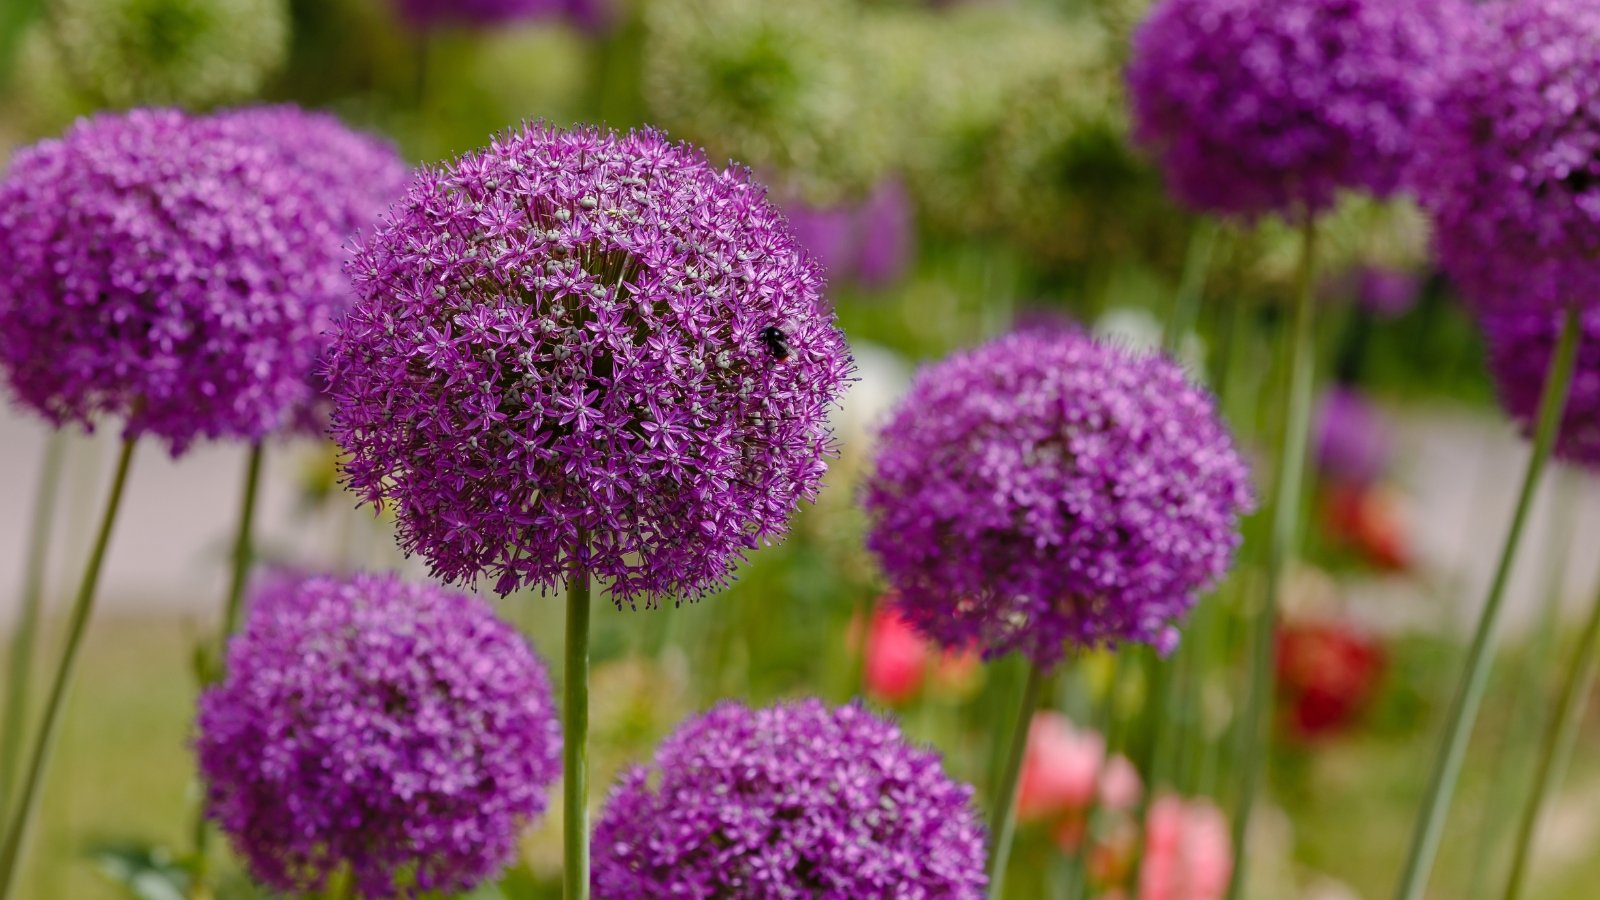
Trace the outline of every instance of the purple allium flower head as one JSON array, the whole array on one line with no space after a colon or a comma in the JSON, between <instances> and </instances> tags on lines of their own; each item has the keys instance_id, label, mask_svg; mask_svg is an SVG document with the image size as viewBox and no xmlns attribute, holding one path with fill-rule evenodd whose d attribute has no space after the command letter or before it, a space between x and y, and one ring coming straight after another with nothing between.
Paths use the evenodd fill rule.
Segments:
<instances>
[{"instance_id":1,"label":"purple allium flower head","mask_svg":"<svg viewBox=\"0 0 1600 900\"><path fill-rule=\"evenodd\" d=\"M814 699L755 710L727 701L680 726L656 751L654 770L638 767L620 776L595 827L592 884L597 900L644 897L851 898L876 897L980 898L985 884L985 834L971 801L972 790L943 773L937 754L910 746L898 727L856 705L831 708Z\"/></svg>"},{"instance_id":2,"label":"purple allium flower head","mask_svg":"<svg viewBox=\"0 0 1600 900\"><path fill-rule=\"evenodd\" d=\"M1472 46L1465 69L1442 100L1440 113L1419 134L1418 194L1434 221L1434 244L1443 267L1480 308L1555 308L1570 302L1594 306L1600 297L1600 5L1584 0L1517 0L1483 5L1484 28Z\"/></svg>"},{"instance_id":3,"label":"purple allium flower head","mask_svg":"<svg viewBox=\"0 0 1600 900\"><path fill-rule=\"evenodd\" d=\"M1390 435L1381 415L1364 395L1354 388L1341 385L1329 389L1324 395L1318 410L1315 429L1315 449L1318 468L1329 479L1351 486L1368 486L1382 476L1390 461L1392 453Z\"/></svg>"},{"instance_id":4,"label":"purple allium flower head","mask_svg":"<svg viewBox=\"0 0 1600 900\"><path fill-rule=\"evenodd\" d=\"M564 17L585 30L599 30L609 21L610 12L608 0L396 0L401 16L415 28L429 28L445 25L491 26L516 22Z\"/></svg>"},{"instance_id":5,"label":"purple allium flower head","mask_svg":"<svg viewBox=\"0 0 1600 900\"><path fill-rule=\"evenodd\" d=\"M200 770L208 785L208 813L230 837L254 877L278 891L316 891L342 866L349 866L359 895L384 898L419 891L461 891L491 876L512 857L520 830L545 808L547 786L559 775L560 736L544 668L520 635L475 598L387 576L360 574L350 577L276 578L262 584L243 631L229 642L226 679L205 692L199 703L197 751Z\"/></svg>"},{"instance_id":6,"label":"purple allium flower head","mask_svg":"<svg viewBox=\"0 0 1600 900\"><path fill-rule=\"evenodd\" d=\"M291 105L242 108L219 115L220 123L244 140L258 142L276 157L278 166L298 169L311 193L325 205L321 211L326 228L325 237L329 248L343 248L350 239L373 229L388 206L402 196L413 173L389 142L350 129L332 115L309 112ZM288 424L294 433L318 437L326 432L331 402L320 362L308 370L308 395L290 411ZM354 296L346 281L342 290L326 298L316 311L323 316L316 329L324 346L331 338L331 325L345 314Z\"/></svg>"},{"instance_id":7,"label":"purple allium flower head","mask_svg":"<svg viewBox=\"0 0 1600 900\"><path fill-rule=\"evenodd\" d=\"M1252 506L1247 470L1210 397L1166 357L1101 343L1073 330L1031 329L993 341L923 370L882 433L876 469L866 483L864 501L872 522L867 540L911 622L948 648L977 645L989 658L1017 649L1044 667L1059 660L1065 642L1089 646L1141 640L1169 650L1177 636L1172 623L1194 604L1195 594L1226 572L1238 541L1238 517Z\"/></svg>"},{"instance_id":8,"label":"purple allium flower head","mask_svg":"<svg viewBox=\"0 0 1600 900\"><path fill-rule=\"evenodd\" d=\"M337 404L332 431L350 455L344 469L350 487L373 504L394 503L403 548L424 554L436 575L455 582L490 576L501 594L526 585L553 586L576 562L607 579L617 602L700 595L722 582L744 552L782 534L797 500L814 498L832 448L825 415L852 372L848 350L823 301L821 273L792 239L781 215L742 170L713 169L697 150L649 130L624 136L589 128L568 131L532 124L417 180L393 219L359 249L351 267L360 298L341 326L328 366Z\"/></svg>"},{"instance_id":9,"label":"purple allium flower head","mask_svg":"<svg viewBox=\"0 0 1600 900\"><path fill-rule=\"evenodd\" d=\"M1492 313L1481 318L1487 349L1488 364L1496 382L1502 407L1528 436L1534 431L1541 393L1562 328L1564 314L1559 311L1530 309ZM1590 307L1582 311L1576 366L1561 427L1553 450L1558 457L1592 469L1600 467L1600 308Z\"/></svg>"},{"instance_id":10,"label":"purple allium flower head","mask_svg":"<svg viewBox=\"0 0 1600 900\"><path fill-rule=\"evenodd\" d=\"M347 231L330 220L326 184L282 151L282 141L321 128L287 110L196 118L171 110L140 110L82 120L62 138L44 141L18 153L0 187L0 250L7 262L0 274L0 361L18 398L56 423L92 425L101 415L123 416L125 435L162 437L176 455L198 438L258 439L279 426L308 393L307 375L323 343L330 312L350 290L342 267ZM283 137L270 142L242 123L257 115L274 119Z\"/></svg>"},{"instance_id":11,"label":"purple allium flower head","mask_svg":"<svg viewBox=\"0 0 1600 900\"><path fill-rule=\"evenodd\" d=\"M1454 65L1453 51L1472 12L1458 0L1162 0L1137 32L1128 76L1138 140L1153 151L1179 199L1199 210L1243 216L1327 209L1344 188L1388 195L1401 186L1413 152L1413 132L1429 117Z\"/></svg>"}]
</instances>

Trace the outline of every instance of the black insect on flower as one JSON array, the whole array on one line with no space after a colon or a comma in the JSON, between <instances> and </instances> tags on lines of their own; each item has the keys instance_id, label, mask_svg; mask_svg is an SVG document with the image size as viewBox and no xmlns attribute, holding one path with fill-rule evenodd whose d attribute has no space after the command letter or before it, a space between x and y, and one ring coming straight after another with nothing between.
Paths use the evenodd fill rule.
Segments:
<instances>
[{"instance_id":1,"label":"black insect on flower","mask_svg":"<svg viewBox=\"0 0 1600 900\"><path fill-rule=\"evenodd\" d=\"M791 350L784 332L776 326L767 326L760 334L760 339L768 352L777 363L785 363L791 355Z\"/></svg>"}]
</instances>

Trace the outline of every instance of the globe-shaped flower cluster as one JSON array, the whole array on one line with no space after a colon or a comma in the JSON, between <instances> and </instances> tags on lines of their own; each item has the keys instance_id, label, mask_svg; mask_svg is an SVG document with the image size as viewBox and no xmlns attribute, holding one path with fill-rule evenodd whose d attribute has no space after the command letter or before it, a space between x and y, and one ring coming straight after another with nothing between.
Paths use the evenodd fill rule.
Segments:
<instances>
[{"instance_id":1,"label":"globe-shaped flower cluster","mask_svg":"<svg viewBox=\"0 0 1600 900\"><path fill-rule=\"evenodd\" d=\"M358 575L351 578L274 579L257 594L246 627L229 645L226 678L201 697L196 746L200 769L208 785L208 813L228 835L258 881L281 891L314 891L345 866L362 897L408 896L414 891L463 891L496 872L512 856L521 828L544 810L547 787L559 773L560 736L544 668L518 633L474 598L388 576Z\"/></svg>"},{"instance_id":2,"label":"globe-shaped flower cluster","mask_svg":"<svg viewBox=\"0 0 1600 900\"><path fill-rule=\"evenodd\" d=\"M375 229L388 206L403 196L412 174L390 143L350 129L335 117L286 105L238 109L221 115L222 126L242 139L259 144L276 165L299 172L301 189L322 202L321 214L308 222L321 230L324 249L342 253L352 238ZM326 432L331 403L320 360L308 371L309 389L306 397L289 411L287 426L298 434L318 436ZM344 315L355 296L346 284L314 309L321 318L314 327L322 344L330 340L331 325Z\"/></svg>"},{"instance_id":3,"label":"globe-shaped flower cluster","mask_svg":"<svg viewBox=\"0 0 1600 900\"><path fill-rule=\"evenodd\" d=\"M1418 194L1434 219L1437 257L1472 301L1482 309L1555 308L1571 303L1592 307L1600 295L1600 124L1600 7L1580 0L1529 0L1484 5L1482 33L1469 46L1466 68L1443 99L1438 116L1420 131Z\"/></svg>"},{"instance_id":4,"label":"globe-shaped flower cluster","mask_svg":"<svg viewBox=\"0 0 1600 900\"><path fill-rule=\"evenodd\" d=\"M1564 314L1546 310L1533 309L1492 313L1482 318L1489 367L1497 386L1501 406L1526 434L1532 435L1536 424L1540 399L1562 329ZM1557 457L1591 468L1600 466L1600 309L1590 307L1581 312L1576 365L1554 450Z\"/></svg>"},{"instance_id":5,"label":"globe-shaped flower cluster","mask_svg":"<svg viewBox=\"0 0 1600 900\"><path fill-rule=\"evenodd\" d=\"M151 104L174 104L199 108L253 96L288 54L290 7L286 0L51 0L49 20L62 61L77 87L98 102L117 107Z\"/></svg>"},{"instance_id":6,"label":"globe-shaped flower cluster","mask_svg":"<svg viewBox=\"0 0 1600 900\"><path fill-rule=\"evenodd\" d=\"M1365 190L1383 197L1402 187L1414 150L1413 134L1435 111L1435 102L1451 78L1457 49L1472 16L1471 8L1452 0L1162 0L1137 32L1128 76L1138 139L1153 151L1178 197L1196 209L1245 216L1327 209L1341 190Z\"/></svg>"},{"instance_id":7,"label":"globe-shaped flower cluster","mask_svg":"<svg viewBox=\"0 0 1600 900\"><path fill-rule=\"evenodd\" d=\"M935 753L910 746L897 727L857 706L831 708L814 699L754 711L729 701L684 724L657 749L654 768L638 767L624 774L615 786L595 827L593 885L596 898L691 896L768 898L981 897L985 883L985 835L971 802L972 789L947 778Z\"/></svg>"},{"instance_id":8,"label":"globe-shaped flower cluster","mask_svg":"<svg viewBox=\"0 0 1600 900\"><path fill-rule=\"evenodd\" d=\"M867 541L897 594L899 607L920 630L949 647L977 646L989 657L1017 649L1044 667L1060 659L1065 642L1088 646L1140 640L1168 650L1177 638L1172 623L1189 610L1198 592L1226 572L1238 541L1238 518L1252 507L1247 470L1209 395L1168 358L1103 344L1072 330L1040 328L1014 334L952 357L921 372L883 431L875 470L866 483L864 502L872 521Z\"/></svg>"},{"instance_id":9,"label":"globe-shaped flower cluster","mask_svg":"<svg viewBox=\"0 0 1600 900\"><path fill-rule=\"evenodd\" d=\"M532 124L417 180L390 222L360 248L350 268L360 297L342 325L327 368L337 403L333 433L350 454L345 469L349 486L371 502L394 504L403 548L425 555L437 575L456 582L492 575L497 591L556 584L575 564L609 580L618 602L698 595L721 582L745 551L782 533L797 501L815 495L831 446L825 415L852 371L846 346L821 298L822 279L761 190L742 171L711 168L699 152L650 131L619 135L588 128L567 131Z\"/></svg>"},{"instance_id":10,"label":"globe-shaped flower cluster","mask_svg":"<svg viewBox=\"0 0 1600 900\"><path fill-rule=\"evenodd\" d=\"M312 390L306 379L327 338L323 332L351 289L342 268L351 219L339 198L356 189L332 183L343 178L389 179L399 168L390 158L375 170L338 172L329 162L342 151L301 159L300 147L323 145L339 126L329 119L287 108L195 118L172 110L103 114L81 122L64 135L18 152L0 186L0 251L8 262L0 271L0 364L18 398L56 423L92 424L101 415L125 418L125 435L162 437L176 455L200 438L258 439L279 427ZM371 166L382 153L371 147L352 161Z\"/></svg>"}]
</instances>

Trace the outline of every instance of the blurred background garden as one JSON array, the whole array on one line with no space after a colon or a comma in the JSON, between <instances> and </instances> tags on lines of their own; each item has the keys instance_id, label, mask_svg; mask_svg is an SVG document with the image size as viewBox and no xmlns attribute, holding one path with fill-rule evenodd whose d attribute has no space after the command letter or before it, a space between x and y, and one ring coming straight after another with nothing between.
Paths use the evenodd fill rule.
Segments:
<instances>
[{"instance_id":1,"label":"blurred background garden","mask_svg":"<svg viewBox=\"0 0 1600 900\"><path fill-rule=\"evenodd\" d=\"M1218 223L1179 206L1133 138L1124 70L1146 0L547 0L504 20L464 2L461 15L430 19L411 0L0 0L0 160L99 109L168 104L201 111L255 102L295 102L391 140L408 163L440 164L527 120L655 127L753 169L828 275L827 294L856 359L856 378L833 418L839 449L817 503L803 506L786 541L751 555L728 589L698 602L652 609L596 605L592 653L591 796L597 805L621 767L641 761L685 717L729 696L757 705L806 694L893 711L912 740L938 748L950 773L988 798L996 734L1009 728L1023 665L939 652L884 608L885 581L863 544L867 521L858 501L878 430L919 366L1008 331L1073 323L1126 347L1172 346L1195 379L1211 388L1265 495L1289 372L1280 349L1296 284L1298 228L1275 218ZM1324 218L1315 288L1317 384L1302 556L1287 572L1278 623L1270 751L1245 855L1227 837L1238 797L1251 616L1266 566L1268 515L1250 516L1234 571L1198 605L1177 651L1083 651L1051 675L1025 758L1008 897L1109 896L1141 862L1127 833L1152 828L1158 798L1184 798L1173 836L1196 885L1244 865L1250 898L1387 897L1401 868L1440 730L1530 447L1499 407L1478 324L1431 261L1428 221L1410 200L1349 197ZM20 897L175 899L200 793L191 756L198 649L216 629L246 448L204 443L178 462L151 450L133 476L24 868ZM1600 481L1560 462L1546 472L1508 589L1500 644L1428 896L1468 900L1499 895L1560 679L1600 582ZM16 628L36 537L45 535L41 672L53 655L115 456L117 428L56 433L32 412L0 407L0 631ZM333 442L269 440L254 535L257 563L305 570L395 569L423 579L427 565L396 550L392 523L341 490ZM1600 870L1600 706L1588 700L1534 847L1529 897L1594 898ZM562 840L555 797L504 882L472 897L559 896ZM564 655L559 597L483 594L527 634L558 680ZM219 845L217 897L261 897ZM1134 897L1203 900L1222 892L1196 888Z\"/></svg>"}]
</instances>

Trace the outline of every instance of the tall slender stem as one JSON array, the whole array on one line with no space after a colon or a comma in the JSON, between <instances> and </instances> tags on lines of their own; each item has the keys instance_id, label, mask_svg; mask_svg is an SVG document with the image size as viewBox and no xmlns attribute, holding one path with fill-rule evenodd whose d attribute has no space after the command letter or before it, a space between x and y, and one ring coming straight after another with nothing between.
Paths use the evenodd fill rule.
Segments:
<instances>
[{"instance_id":1,"label":"tall slender stem","mask_svg":"<svg viewBox=\"0 0 1600 900\"><path fill-rule=\"evenodd\" d=\"M238 629L244 589L253 560L252 531L264 454L263 445L258 441L250 449L247 461L239 517L232 554L232 569L228 593L226 597L217 658L221 660L229 639Z\"/></svg>"},{"instance_id":2,"label":"tall slender stem","mask_svg":"<svg viewBox=\"0 0 1600 900\"><path fill-rule=\"evenodd\" d=\"M1193 226L1179 284L1168 319L1163 328L1163 349L1170 354L1176 354L1180 348L1184 338L1192 329L1197 313L1218 236L1218 226L1211 219L1201 219Z\"/></svg>"},{"instance_id":3,"label":"tall slender stem","mask_svg":"<svg viewBox=\"0 0 1600 900\"><path fill-rule=\"evenodd\" d=\"M31 521L18 618L11 640L8 656L9 665L3 722L0 726L0 820L9 806L12 798L27 719L28 696L43 593L44 575L61 481L66 445L65 432L55 429L46 443Z\"/></svg>"},{"instance_id":4,"label":"tall slender stem","mask_svg":"<svg viewBox=\"0 0 1600 900\"><path fill-rule=\"evenodd\" d=\"M1547 674L1554 676L1558 671L1554 649L1561 616L1561 602L1566 584L1565 574L1577 533L1578 489L1565 479L1577 475L1571 470L1555 471L1554 495L1547 521L1551 534L1566 536L1555 542L1552 555L1546 560L1542 602L1535 631L1511 677L1508 709L1513 710L1493 749L1487 771L1519 774L1495 778L1479 804L1478 833L1465 900L1490 896L1505 885L1497 882L1498 864L1502 862L1501 838L1518 824L1504 814L1532 789L1541 735L1556 713L1540 704Z\"/></svg>"},{"instance_id":5,"label":"tall slender stem","mask_svg":"<svg viewBox=\"0 0 1600 900\"><path fill-rule=\"evenodd\" d=\"M1487 684L1493 639L1506 587L1531 505L1561 422L1575 366L1579 332L1579 316L1576 307L1567 308L1561 336L1549 366L1541 396L1533 448L1493 578L1468 653L1462 678L1448 714L1439 752L1416 827L1397 895L1398 900L1418 900L1423 894L1442 836L1444 824Z\"/></svg>"},{"instance_id":6,"label":"tall slender stem","mask_svg":"<svg viewBox=\"0 0 1600 900\"><path fill-rule=\"evenodd\" d=\"M113 528L124 493L136 441L131 437L124 440L102 519L71 614L65 646L44 710L44 716L34 740L32 752L19 799L14 803L9 825L0 848L0 900L11 897L20 864L20 852L34 805L42 784L45 766L55 738L66 693L92 610L99 580Z\"/></svg>"},{"instance_id":7,"label":"tall slender stem","mask_svg":"<svg viewBox=\"0 0 1600 900\"><path fill-rule=\"evenodd\" d=\"M1031 723L1045 678L1040 666L1029 661L1016 718L999 777L990 815L991 852L989 878L989 897L993 900L1003 897L1004 880L1015 829L1016 795Z\"/></svg>"},{"instance_id":8,"label":"tall slender stem","mask_svg":"<svg viewBox=\"0 0 1600 900\"><path fill-rule=\"evenodd\" d=\"M1245 846L1250 818L1266 761L1266 747L1270 737L1269 722L1273 691L1275 630L1281 586L1298 549L1300 510L1306 460L1315 365L1313 286L1316 268L1316 220L1308 211L1301 222L1301 246L1289 353L1290 383L1285 398L1285 421L1275 476L1272 529L1267 551L1264 591L1252 625L1250 678L1246 709L1240 728L1239 752L1241 780L1239 802L1233 821L1232 840L1241 860L1248 857ZM1234 866L1229 887L1230 900L1242 895L1246 865Z\"/></svg>"},{"instance_id":9,"label":"tall slender stem","mask_svg":"<svg viewBox=\"0 0 1600 900\"><path fill-rule=\"evenodd\" d=\"M239 515L231 558L231 570L229 586L224 602L222 623L214 653L200 679L202 690L221 678L228 641L238 629L244 589L253 560L252 530L264 454L263 443L255 442L248 452ZM193 827L194 865L189 892L190 900L205 900L211 896L209 881L209 861L210 829L203 794Z\"/></svg>"},{"instance_id":10,"label":"tall slender stem","mask_svg":"<svg viewBox=\"0 0 1600 900\"><path fill-rule=\"evenodd\" d=\"M1504 897L1508 900L1518 900L1523 894L1533 843L1545 801L1559 779L1555 774L1560 767L1559 762L1575 737L1581 708L1591 689L1595 675L1597 645L1600 641L1600 596L1597 596L1566 675L1554 716L1548 724L1534 780L1519 822L1510 872Z\"/></svg>"},{"instance_id":11,"label":"tall slender stem","mask_svg":"<svg viewBox=\"0 0 1600 900\"><path fill-rule=\"evenodd\" d=\"M580 556L575 556L568 579L563 723L564 789L563 831L565 899L570 900L587 900L590 894L589 874L590 856L587 802L587 775L589 641L591 594L590 574Z\"/></svg>"}]
</instances>

